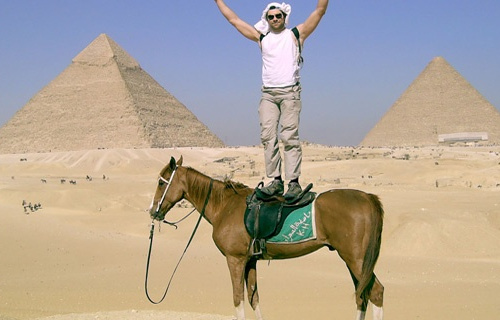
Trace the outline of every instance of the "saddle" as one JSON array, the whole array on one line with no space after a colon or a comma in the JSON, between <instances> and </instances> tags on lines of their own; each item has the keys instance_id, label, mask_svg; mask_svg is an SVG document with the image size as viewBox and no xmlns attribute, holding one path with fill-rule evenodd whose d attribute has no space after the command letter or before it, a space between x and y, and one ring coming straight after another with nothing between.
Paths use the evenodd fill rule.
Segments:
<instances>
[{"instance_id":1,"label":"saddle","mask_svg":"<svg viewBox=\"0 0 500 320\"><path fill-rule=\"evenodd\" d=\"M261 192L260 188L264 185L261 181L252 194L248 196L246 200L247 206L244 217L245 226L247 231L252 238L253 255L261 255L265 249L265 241L278 234L282 229L285 219L295 210L303 207L312 202L315 198L316 194L310 191L313 185L309 184L296 198L290 200L286 200L281 196L268 196Z\"/></svg>"}]
</instances>

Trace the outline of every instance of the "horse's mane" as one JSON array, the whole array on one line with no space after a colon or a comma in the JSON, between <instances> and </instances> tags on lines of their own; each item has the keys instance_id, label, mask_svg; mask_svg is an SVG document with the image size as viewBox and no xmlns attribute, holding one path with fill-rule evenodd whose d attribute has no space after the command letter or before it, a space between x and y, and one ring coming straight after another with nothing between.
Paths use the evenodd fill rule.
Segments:
<instances>
[{"instance_id":1,"label":"horse's mane","mask_svg":"<svg viewBox=\"0 0 500 320\"><path fill-rule=\"evenodd\" d=\"M242 183L233 181L227 177L225 177L223 181L222 181L226 189L232 189L235 193L239 193L242 189L247 189L248 187L248 186Z\"/></svg>"},{"instance_id":2,"label":"horse's mane","mask_svg":"<svg viewBox=\"0 0 500 320\"><path fill-rule=\"evenodd\" d=\"M190 181L192 196L197 196L204 197L208 189L209 189L210 181L214 181L212 188L211 198L215 200L212 203L216 206L223 206L227 197L233 195L237 195L246 196L249 192L250 188L241 183L233 181L226 177L222 181L208 176L191 167L185 167L187 170L187 175Z\"/></svg>"},{"instance_id":3,"label":"horse's mane","mask_svg":"<svg viewBox=\"0 0 500 320\"><path fill-rule=\"evenodd\" d=\"M201 189L205 189L209 183L211 179L219 183L222 187L216 188L213 190L217 192L217 188L219 192L222 193L226 190L232 190L234 193L239 194L245 190L247 190L250 188L248 186L242 183L234 181L225 176L223 180L212 178L191 167L185 167L194 177L194 179L199 181L195 184L197 188ZM205 180L204 183L200 180Z\"/></svg>"}]
</instances>

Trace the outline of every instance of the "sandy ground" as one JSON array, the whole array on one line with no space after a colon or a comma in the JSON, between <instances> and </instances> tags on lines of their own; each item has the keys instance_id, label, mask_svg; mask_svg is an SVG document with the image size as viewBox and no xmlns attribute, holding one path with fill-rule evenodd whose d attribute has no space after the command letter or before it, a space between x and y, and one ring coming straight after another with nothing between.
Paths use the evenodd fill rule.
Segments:
<instances>
[{"instance_id":1,"label":"sandy ground","mask_svg":"<svg viewBox=\"0 0 500 320\"><path fill-rule=\"evenodd\" d=\"M40 154L0 155L0 320L25 319L79 320L98 319L201 319L232 319L234 313L229 275L225 260L212 242L210 225L204 221L178 271L165 301L158 305L151 305L144 295L144 280L150 222L146 209L150 204L158 173L171 156L183 155L185 164L216 178L231 176L233 180L254 186L264 177L262 149L257 146L219 149L187 148L182 149L102 150ZM317 192L335 188L353 188L379 194L386 210L381 256L376 267L377 276L385 286L385 319L497 319L500 312L498 293L500 289L500 147L449 147L393 149L341 148L307 145L304 150L302 183L313 183ZM258 276L262 310L266 319L355 319L353 288L348 271L336 253L325 249L304 257L285 261L259 262ZM192 214L177 230L165 225L156 234L149 287L154 298L159 298L194 226L197 216ZM191 210L187 204L172 210L171 218L180 217ZM24 212L22 201L40 204L42 209ZM247 318L256 319L247 305Z\"/></svg>"}]
</instances>

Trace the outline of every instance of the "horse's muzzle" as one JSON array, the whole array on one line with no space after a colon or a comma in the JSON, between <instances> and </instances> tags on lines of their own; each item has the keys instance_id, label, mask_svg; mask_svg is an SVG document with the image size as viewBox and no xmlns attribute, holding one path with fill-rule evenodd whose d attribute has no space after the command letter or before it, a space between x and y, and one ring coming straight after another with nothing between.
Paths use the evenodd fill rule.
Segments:
<instances>
[{"instance_id":1,"label":"horse's muzzle","mask_svg":"<svg viewBox=\"0 0 500 320\"><path fill-rule=\"evenodd\" d=\"M150 217L155 220L159 221L163 220L165 215L160 212L153 209L151 209L149 213L150 213Z\"/></svg>"}]
</instances>

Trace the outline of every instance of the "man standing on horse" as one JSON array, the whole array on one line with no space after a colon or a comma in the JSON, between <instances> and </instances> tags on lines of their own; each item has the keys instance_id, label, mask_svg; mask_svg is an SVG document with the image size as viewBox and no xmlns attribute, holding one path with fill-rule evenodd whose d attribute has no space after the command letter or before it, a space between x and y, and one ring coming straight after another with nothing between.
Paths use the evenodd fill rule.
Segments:
<instances>
[{"instance_id":1,"label":"man standing on horse","mask_svg":"<svg viewBox=\"0 0 500 320\"><path fill-rule=\"evenodd\" d=\"M214 0L223 15L243 36L259 44L262 54L262 78L263 84L259 112L261 131L261 141L264 147L266 175L274 180L260 190L268 196L283 195L284 189L284 183L282 179L281 166L282 161L279 149L278 133L284 146L284 155L285 177L289 182L287 192L284 196L286 200L293 200L303 191L298 181L301 173L302 151L298 132L300 113L302 105L300 95L301 89L299 72L302 64L301 50L305 41L312 33L318 25L326 11L328 4L328 0L318 0L316 8L306 20L292 29L286 28L292 8L289 4L275 2L268 4L264 10L260 21L253 26L242 20L221 0ZM281 121L281 132L277 131Z\"/></svg>"}]
</instances>

